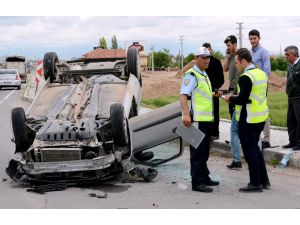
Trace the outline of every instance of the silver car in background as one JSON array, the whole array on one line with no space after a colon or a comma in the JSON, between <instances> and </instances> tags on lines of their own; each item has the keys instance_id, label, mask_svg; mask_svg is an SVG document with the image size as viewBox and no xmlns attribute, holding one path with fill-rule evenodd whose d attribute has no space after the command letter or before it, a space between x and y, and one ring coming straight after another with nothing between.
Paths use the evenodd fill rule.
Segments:
<instances>
[{"instance_id":1,"label":"silver car in background","mask_svg":"<svg viewBox=\"0 0 300 225\"><path fill-rule=\"evenodd\" d=\"M3 69L1 70L0 71L0 90L3 87L17 87L17 89L21 89L21 79L19 74L17 70L15 69Z\"/></svg>"}]
</instances>

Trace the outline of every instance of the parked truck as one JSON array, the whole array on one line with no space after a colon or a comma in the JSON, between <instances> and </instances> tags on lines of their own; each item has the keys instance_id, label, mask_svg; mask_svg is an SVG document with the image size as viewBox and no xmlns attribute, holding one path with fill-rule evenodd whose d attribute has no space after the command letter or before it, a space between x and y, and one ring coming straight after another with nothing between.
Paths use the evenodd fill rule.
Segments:
<instances>
[{"instance_id":1,"label":"parked truck","mask_svg":"<svg viewBox=\"0 0 300 225\"><path fill-rule=\"evenodd\" d=\"M27 72L25 58L26 57L20 56L14 55L16 56L10 56L6 57L5 62L5 68L8 69L16 69L18 72L20 76L22 81L25 82L26 80Z\"/></svg>"}]
</instances>

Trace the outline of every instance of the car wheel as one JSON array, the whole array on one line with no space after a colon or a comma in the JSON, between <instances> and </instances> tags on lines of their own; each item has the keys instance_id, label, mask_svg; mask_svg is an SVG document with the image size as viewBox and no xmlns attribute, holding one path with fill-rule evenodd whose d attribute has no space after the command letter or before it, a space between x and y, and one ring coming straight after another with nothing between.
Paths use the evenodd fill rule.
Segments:
<instances>
[{"instance_id":1,"label":"car wheel","mask_svg":"<svg viewBox=\"0 0 300 225\"><path fill-rule=\"evenodd\" d=\"M124 68L124 66L125 62L119 62L114 65L114 69L119 69L120 70Z\"/></svg>"},{"instance_id":2,"label":"car wheel","mask_svg":"<svg viewBox=\"0 0 300 225\"><path fill-rule=\"evenodd\" d=\"M14 152L25 152L30 146L30 144L28 134L26 128L26 118L24 109L22 107L19 107L12 109L11 114L12 125L15 143L16 147L16 151Z\"/></svg>"},{"instance_id":3,"label":"car wheel","mask_svg":"<svg viewBox=\"0 0 300 225\"><path fill-rule=\"evenodd\" d=\"M57 54L54 52L49 52L44 55L43 64L43 68L45 80L48 80L46 79L50 78L50 83L53 83L56 78L57 78L58 70L56 65L60 62L59 61Z\"/></svg>"},{"instance_id":4,"label":"car wheel","mask_svg":"<svg viewBox=\"0 0 300 225\"><path fill-rule=\"evenodd\" d=\"M22 89L21 88L21 85L17 87L18 90Z\"/></svg>"},{"instance_id":5,"label":"car wheel","mask_svg":"<svg viewBox=\"0 0 300 225\"><path fill-rule=\"evenodd\" d=\"M140 71L139 54L138 49L134 48L129 48L127 52L127 61L128 75L129 77L130 73L136 76L139 81L140 81L141 76Z\"/></svg>"},{"instance_id":6,"label":"car wheel","mask_svg":"<svg viewBox=\"0 0 300 225\"><path fill-rule=\"evenodd\" d=\"M117 146L123 147L127 145L128 143L128 136L127 121L124 114L124 108L122 104L120 103L116 103L110 106L110 115L112 131L112 135L114 142Z\"/></svg>"}]
</instances>

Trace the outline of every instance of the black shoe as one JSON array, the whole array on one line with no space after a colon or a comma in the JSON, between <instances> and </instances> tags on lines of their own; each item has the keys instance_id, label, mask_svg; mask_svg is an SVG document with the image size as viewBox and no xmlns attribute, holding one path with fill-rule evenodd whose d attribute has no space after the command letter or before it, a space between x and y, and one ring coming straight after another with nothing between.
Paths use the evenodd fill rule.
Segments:
<instances>
[{"instance_id":1,"label":"black shoe","mask_svg":"<svg viewBox=\"0 0 300 225\"><path fill-rule=\"evenodd\" d=\"M262 149L269 148L271 147L270 142L268 142L262 141Z\"/></svg>"},{"instance_id":2,"label":"black shoe","mask_svg":"<svg viewBox=\"0 0 300 225\"><path fill-rule=\"evenodd\" d=\"M211 192L213 191L213 189L204 184L200 184L202 185L192 186L192 190L194 191L203 192L208 192L206 193Z\"/></svg>"},{"instance_id":3,"label":"black shoe","mask_svg":"<svg viewBox=\"0 0 300 225\"><path fill-rule=\"evenodd\" d=\"M295 146L291 149L294 151L300 151L300 146Z\"/></svg>"},{"instance_id":4,"label":"black shoe","mask_svg":"<svg viewBox=\"0 0 300 225\"><path fill-rule=\"evenodd\" d=\"M245 187L243 187L238 190L241 192L247 193L254 192L263 192L263 190L262 185L257 185L257 186L250 184L249 184Z\"/></svg>"},{"instance_id":5,"label":"black shoe","mask_svg":"<svg viewBox=\"0 0 300 225\"><path fill-rule=\"evenodd\" d=\"M242 168L242 165L240 161L238 162L232 161L232 163L231 164L226 166L227 168L232 169L238 169Z\"/></svg>"},{"instance_id":6,"label":"black shoe","mask_svg":"<svg viewBox=\"0 0 300 225\"><path fill-rule=\"evenodd\" d=\"M218 140L219 138L219 136L211 136L211 141Z\"/></svg>"},{"instance_id":7,"label":"black shoe","mask_svg":"<svg viewBox=\"0 0 300 225\"><path fill-rule=\"evenodd\" d=\"M283 147L281 148L292 148L296 145L294 145L290 143L286 145L281 146Z\"/></svg>"},{"instance_id":8,"label":"black shoe","mask_svg":"<svg viewBox=\"0 0 300 225\"><path fill-rule=\"evenodd\" d=\"M263 189L269 189L271 186L270 181L268 181L264 184L262 184Z\"/></svg>"},{"instance_id":9,"label":"black shoe","mask_svg":"<svg viewBox=\"0 0 300 225\"><path fill-rule=\"evenodd\" d=\"M210 178L206 180L205 183L207 186L218 186L220 184L219 181L210 180L212 179Z\"/></svg>"}]
</instances>

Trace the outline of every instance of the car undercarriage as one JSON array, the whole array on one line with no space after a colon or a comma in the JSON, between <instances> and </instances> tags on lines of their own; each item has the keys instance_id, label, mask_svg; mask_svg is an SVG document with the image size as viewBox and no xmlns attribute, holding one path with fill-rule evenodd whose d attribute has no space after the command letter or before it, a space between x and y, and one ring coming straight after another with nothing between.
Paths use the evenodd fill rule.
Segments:
<instances>
[{"instance_id":1,"label":"car undercarriage","mask_svg":"<svg viewBox=\"0 0 300 225\"><path fill-rule=\"evenodd\" d=\"M127 58L116 58L96 60L81 59L60 63L55 52L47 52L44 57L44 74L46 83L36 97L27 111L18 107L13 109L11 115L15 146L15 153L6 170L7 174L14 180L19 180L25 177L32 182L52 183L57 182L84 182L108 179L124 173L138 176L146 181L150 181L156 177L157 171L149 167L143 168L136 167L136 163L148 166L154 166L180 156L182 152L182 140L176 153L165 159L155 159L153 152L147 149L178 138L173 129L179 124L181 113L178 105L169 107L155 113L142 121L138 119L130 120L138 117L142 88L142 78L139 66L138 50L130 47L127 52ZM154 128L158 130L144 135L146 144L141 149L141 137L134 138L143 132Z\"/></svg>"}]
</instances>

